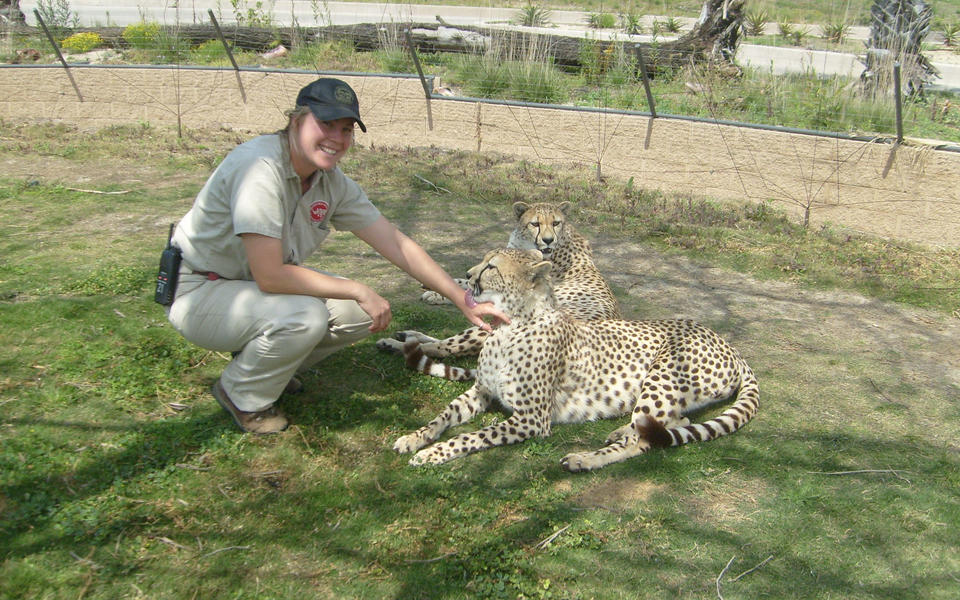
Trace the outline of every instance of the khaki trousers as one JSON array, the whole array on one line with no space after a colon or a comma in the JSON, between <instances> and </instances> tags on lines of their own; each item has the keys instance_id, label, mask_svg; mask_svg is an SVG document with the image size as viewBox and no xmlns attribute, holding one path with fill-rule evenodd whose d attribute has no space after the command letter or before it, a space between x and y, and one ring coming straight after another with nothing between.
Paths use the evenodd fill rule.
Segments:
<instances>
[{"instance_id":1,"label":"khaki trousers","mask_svg":"<svg viewBox=\"0 0 960 600\"><path fill-rule=\"evenodd\" d=\"M370 335L368 328L373 320L352 300L325 299L302 295L272 294L261 292L254 281L220 279L211 281L204 276L181 272L175 300L168 312L169 322L189 341L206 349L225 352L239 352L223 371L220 380L225 390L239 410L251 412L265 410L278 399L290 379L298 372L309 368L330 354Z\"/></svg>"}]
</instances>

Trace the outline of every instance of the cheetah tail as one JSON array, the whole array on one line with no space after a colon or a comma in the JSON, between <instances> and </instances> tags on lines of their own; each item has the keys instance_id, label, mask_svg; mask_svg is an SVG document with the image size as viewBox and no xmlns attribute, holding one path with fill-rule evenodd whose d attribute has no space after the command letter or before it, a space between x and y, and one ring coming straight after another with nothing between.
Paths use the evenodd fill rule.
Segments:
<instances>
[{"instance_id":1,"label":"cheetah tail","mask_svg":"<svg viewBox=\"0 0 960 600\"><path fill-rule=\"evenodd\" d=\"M705 422L667 429L659 422L648 416L644 425L637 426L639 435L648 441L652 447L666 447L683 445L695 441L709 441L734 432L746 425L756 414L759 408L759 385L750 368L744 363L741 368L741 382L736 401L718 416Z\"/></svg>"},{"instance_id":2,"label":"cheetah tail","mask_svg":"<svg viewBox=\"0 0 960 600\"><path fill-rule=\"evenodd\" d=\"M402 351L408 367L424 374L454 381L468 381L476 378L476 370L448 366L440 362L434 361L423 352L420 342L415 340L409 340L404 345Z\"/></svg>"}]
</instances>

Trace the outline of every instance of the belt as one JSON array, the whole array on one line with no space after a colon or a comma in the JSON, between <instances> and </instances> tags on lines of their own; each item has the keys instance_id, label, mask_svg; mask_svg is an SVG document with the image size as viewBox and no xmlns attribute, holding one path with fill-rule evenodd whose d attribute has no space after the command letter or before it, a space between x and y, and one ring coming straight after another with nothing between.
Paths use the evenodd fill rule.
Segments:
<instances>
[{"instance_id":1,"label":"belt","mask_svg":"<svg viewBox=\"0 0 960 600\"><path fill-rule=\"evenodd\" d=\"M214 272L210 271L199 271L193 270L192 273L194 275L200 275L205 276L208 280L213 281L221 279L227 279Z\"/></svg>"}]
</instances>

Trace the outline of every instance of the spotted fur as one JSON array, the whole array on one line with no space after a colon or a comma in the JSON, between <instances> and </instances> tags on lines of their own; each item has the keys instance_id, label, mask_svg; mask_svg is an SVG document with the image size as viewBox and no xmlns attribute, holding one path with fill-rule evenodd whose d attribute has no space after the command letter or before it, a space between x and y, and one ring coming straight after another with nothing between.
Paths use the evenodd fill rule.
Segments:
<instances>
[{"instance_id":1,"label":"spotted fur","mask_svg":"<svg viewBox=\"0 0 960 600\"><path fill-rule=\"evenodd\" d=\"M554 293L560 306L579 319L619 318L621 314L616 297L594 264L591 246L587 240L575 230L568 220L569 201L556 205L548 203L527 204L519 201L513 207L516 224L510 236L508 248L539 250L551 263L551 273L554 283ZM420 342L420 349L427 356L433 358L477 354L489 334L480 328L472 327L454 336L441 340L416 331L400 331L391 338L377 340L377 348L402 353L404 342L412 340ZM443 377L447 376L446 366L431 361L431 368L424 373ZM424 297L428 302L443 297L433 292L425 292ZM470 380L474 373L469 369L458 376ZM460 280L465 288L467 280Z\"/></svg>"},{"instance_id":2,"label":"spotted fur","mask_svg":"<svg viewBox=\"0 0 960 600\"><path fill-rule=\"evenodd\" d=\"M591 470L644 453L652 447L681 445L694 441L708 441L740 429L753 418L759 407L758 381L738 352L712 331L690 320L633 321L615 320L583 321L558 306L550 280L551 265L536 251L507 249L490 252L481 263L469 270L469 281L477 300L492 301L511 317L511 324L497 328L481 348L475 384L446 407L442 413L425 426L398 439L393 448L402 453L415 453L410 464L442 463L479 450L549 435L553 423L572 423L631 414L631 422L610 433L605 446L597 450L566 455L561 464L570 471ZM474 432L457 435L443 442L436 442L447 428L465 423L495 403L511 412L508 419ZM691 424L686 414L733 397L734 402L719 415L702 423ZM416 339L403 346L409 362L428 360Z\"/></svg>"}]
</instances>

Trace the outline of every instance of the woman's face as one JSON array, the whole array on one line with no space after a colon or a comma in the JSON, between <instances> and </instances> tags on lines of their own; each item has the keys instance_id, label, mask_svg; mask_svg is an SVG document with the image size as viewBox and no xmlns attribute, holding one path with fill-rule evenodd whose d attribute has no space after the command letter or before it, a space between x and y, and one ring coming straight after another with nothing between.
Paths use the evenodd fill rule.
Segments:
<instances>
[{"instance_id":1,"label":"woman's face","mask_svg":"<svg viewBox=\"0 0 960 600\"><path fill-rule=\"evenodd\" d=\"M344 118L328 121L319 121L311 112L301 117L298 127L294 128L291 147L291 158L296 172L303 177L309 176L318 169L327 171L335 168L352 144L354 137L354 119Z\"/></svg>"}]
</instances>

